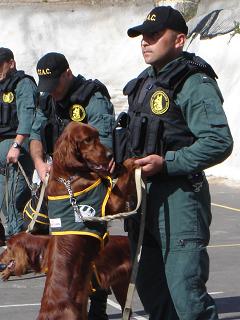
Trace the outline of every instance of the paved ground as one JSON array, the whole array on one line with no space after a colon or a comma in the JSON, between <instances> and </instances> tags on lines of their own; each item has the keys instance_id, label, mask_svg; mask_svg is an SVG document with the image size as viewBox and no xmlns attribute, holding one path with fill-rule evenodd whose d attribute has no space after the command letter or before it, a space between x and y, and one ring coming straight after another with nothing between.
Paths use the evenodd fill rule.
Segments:
<instances>
[{"instance_id":1,"label":"paved ground","mask_svg":"<svg viewBox=\"0 0 240 320\"><path fill-rule=\"evenodd\" d=\"M210 278L208 284L208 290L215 299L219 309L220 319L229 320L240 320L240 277L239 273L240 259L240 185L231 185L215 179L210 179L210 183L212 194L212 200L213 220L211 228L212 234L212 239L209 247L209 251L211 262L211 269ZM12 277L10 281L6 282L0 282L0 320L29 320L36 319L44 284L45 277L40 275L35 275L31 273L20 278ZM120 307L116 303L112 294L109 298L108 311L109 319L116 320L121 319ZM136 293L133 307L134 311L134 319L143 320L148 318L143 309ZM121 221L113 224L112 228L112 233L123 233Z\"/></svg>"}]
</instances>

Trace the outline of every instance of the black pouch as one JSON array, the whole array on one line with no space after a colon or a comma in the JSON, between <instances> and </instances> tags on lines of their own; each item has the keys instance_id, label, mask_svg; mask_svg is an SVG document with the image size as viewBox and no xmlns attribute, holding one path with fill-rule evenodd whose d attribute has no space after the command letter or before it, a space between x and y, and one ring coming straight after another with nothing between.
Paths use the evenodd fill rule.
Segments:
<instances>
[{"instance_id":1,"label":"black pouch","mask_svg":"<svg viewBox=\"0 0 240 320\"><path fill-rule=\"evenodd\" d=\"M116 163L117 164L121 164L128 156L128 145L130 136L129 135L129 131L128 127L129 117L127 113L123 112L118 116L118 117L113 128L113 147L114 159Z\"/></svg>"},{"instance_id":2,"label":"black pouch","mask_svg":"<svg viewBox=\"0 0 240 320\"><path fill-rule=\"evenodd\" d=\"M1 111L0 109L1 115L1 124L4 125L10 124L11 113L11 109L8 105L4 104L1 107Z\"/></svg>"}]
</instances>

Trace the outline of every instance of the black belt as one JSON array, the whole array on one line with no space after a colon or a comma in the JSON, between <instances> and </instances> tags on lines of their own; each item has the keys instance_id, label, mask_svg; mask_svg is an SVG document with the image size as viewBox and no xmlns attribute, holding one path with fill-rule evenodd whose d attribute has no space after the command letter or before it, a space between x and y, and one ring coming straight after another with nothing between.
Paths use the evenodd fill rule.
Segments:
<instances>
[{"instance_id":1,"label":"black belt","mask_svg":"<svg viewBox=\"0 0 240 320\"><path fill-rule=\"evenodd\" d=\"M154 176L147 177L147 182L153 182L166 181L170 181L186 179L193 185L197 183L202 183L205 177L205 176L204 172L200 172L196 173L187 175L180 175L170 176L159 173L154 175Z\"/></svg>"}]
</instances>

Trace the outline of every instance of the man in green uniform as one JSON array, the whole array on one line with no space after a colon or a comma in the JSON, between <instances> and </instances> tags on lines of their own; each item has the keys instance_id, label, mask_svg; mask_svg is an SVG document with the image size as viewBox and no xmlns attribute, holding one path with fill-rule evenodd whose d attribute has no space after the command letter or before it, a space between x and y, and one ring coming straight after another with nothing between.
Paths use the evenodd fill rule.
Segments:
<instances>
[{"instance_id":1,"label":"man in green uniform","mask_svg":"<svg viewBox=\"0 0 240 320\"><path fill-rule=\"evenodd\" d=\"M205 286L209 273L209 259L206 247L209 243L211 215L209 188L203 170L221 162L231 154L233 141L222 106L223 99L216 81L216 75L210 65L200 58L183 50L188 30L185 20L177 10L167 6L153 8L143 24L129 29L128 36L133 37L142 35L141 46L144 59L150 66L137 77L128 83L124 89L124 94L128 95L129 105L129 127L128 152L127 157L132 156L141 157L136 162L142 167L142 171L148 182L147 214L145 232L137 282L138 292L145 309L150 315L151 320L211 320L219 319L214 301L207 292ZM139 227L139 218L128 220L128 228L133 250L135 250Z\"/></svg>"},{"instance_id":2,"label":"man in green uniform","mask_svg":"<svg viewBox=\"0 0 240 320\"><path fill-rule=\"evenodd\" d=\"M31 142L30 147L32 157L34 161L35 167L42 181L45 179L46 173L50 171L50 167L44 160L44 153L51 154L53 150L54 143L62 131L65 125L70 121L75 121L87 123L98 129L101 142L112 149L112 128L114 120L114 111L107 88L98 80L86 80L83 76L79 75L76 77L73 75L65 56L59 53L51 52L41 58L37 65L37 71L39 78L38 91L40 92L39 105L30 138Z\"/></svg>"},{"instance_id":3,"label":"man in green uniform","mask_svg":"<svg viewBox=\"0 0 240 320\"><path fill-rule=\"evenodd\" d=\"M86 80L82 75L74 76L64 55L54 52L50 52L42 57L37 64L37 71L39 78L38 91L40 92L39 105L31 133L31 138L30 148L35 167L41 180L44 181L47 173L51 170L51 165L46 162L46 155L52 154L54 145L56 140L61 133L65 126L70 121L75 121L87 123L98 129L101 142L108 147L112 149L112 129L114 121L114 111L107 88L98 80ZM108 291L96 287L96 291L91 297L91 303L88 318L92 320L104 320L108 319L106 312L106 306Z\"/></svg>"},{"instance_id":4,"label":"man in green uniform","mask_svg":"<svg viewBox=\"0 0 240 320\"><path fill-rule=\"evenodd\" d=\"M10 49L1 47L0 50L0 207L6 219L8 235L12 235L21 231L25 228L22 216L22 212L27 200L31 195L24 177L19 170L17 163L19 161L27 175L31 176L33 169L32 163L28 148L28 139L33 121L35 110L36 94L37 94L35 82L33 78L27 75L22 71L17 71L13 53Z\"/></svg>"}]
</instances>

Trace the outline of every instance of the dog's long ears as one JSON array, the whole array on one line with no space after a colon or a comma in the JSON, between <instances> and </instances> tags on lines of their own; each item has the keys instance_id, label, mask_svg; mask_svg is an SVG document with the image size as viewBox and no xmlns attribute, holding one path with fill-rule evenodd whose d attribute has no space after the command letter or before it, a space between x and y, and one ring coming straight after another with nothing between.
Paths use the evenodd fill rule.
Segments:
<instances>
[{"instance_id":1,"label":"dog's long ears","mask_svg":"<svg viewBox=\"0 0 240 320\"><path fill-rule=\"evenodd\" d=\"M80 169L85 167L85 163L77 149L77 147L75 143L70 134L64 133L59 137L59 138L56 143L55 150L53 154L53 157L54 165L64 170L65 169L69 170L78 168Z\"/></svg>"}]
</instances>

